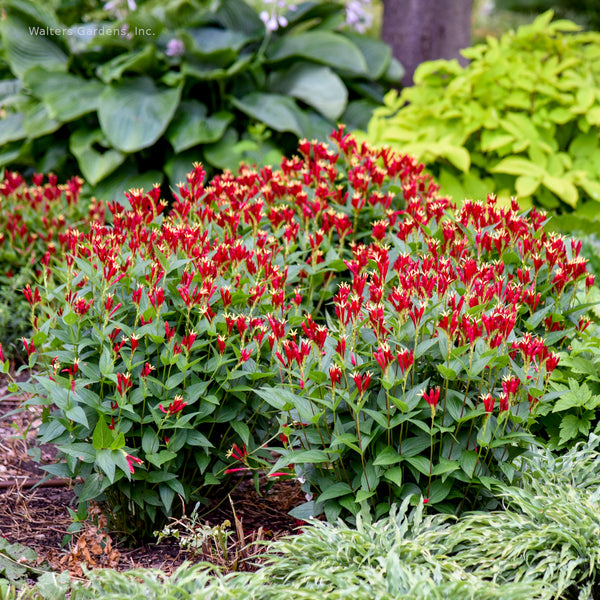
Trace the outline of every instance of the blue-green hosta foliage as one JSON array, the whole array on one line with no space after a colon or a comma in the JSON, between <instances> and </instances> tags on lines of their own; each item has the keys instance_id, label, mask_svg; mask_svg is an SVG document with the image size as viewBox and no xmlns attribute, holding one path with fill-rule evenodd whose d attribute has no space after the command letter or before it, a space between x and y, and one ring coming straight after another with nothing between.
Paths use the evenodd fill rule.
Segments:
<instances>
[{"instance_id":1,"label":"blue-green hosta foliage","mask_svg":"<svg viewBox=\"0 0 600 600\"><path fill-rule=\"evenodd\" d=\"M199 0L146 0L119 21L99 21L97 11L89 15L95 21L65 25L46 4L28 0L5 0L0 28L5 80L0 82L0 100L5 112L0 121L0 164L22 169L33 164L38 172L81 173L97 196L109 200L130 187L148 187L166 177L172 186L183 180L196 160L217 169L237 169L240 162L274 164L303 137L325 139L338 121L365 127L373 108L381 105L385 91L402 76L402 69L383 42L337 29L344 23L344 5L330 2L301 4L286 14L288 25L268 33L257 12L240 0L218 0L210 4Z\"/></svg>"},{"instance_id":2,"label":"blue-green hosta foliage","mask_svg":"<svg viewBox=\"0 0 600 600\"><path fill-rule=\"evenodd\" d=\"M553 221L553 226L567 230L599 231L600 224L600 34L595 32L579 33L576 24L565 20L551 22L552 12L546 12L532 24L463 51L471 63L463 69L456 61L435 61L422 64L416 71L414 87L404 89L400 96L391 91L386 97L386 107L376 110L366 133L370 142L392 145L396 149L416 155L436 177L443 193L452 195L456 201L494 193L505 199L517 194L523 205L536 205L565 215Z\"/></svg>"},{"instance_id":3,"label":"blue-green hosta foliage","mask_svg":"<svg viewBox=\"0 0 600 600\"><path fill-rule=\"evenodd\" d=\"M597 450L600 438L591 435L590 440L557 457L546 450L537 452L525 462L520 486L501 486L498 491L506 504L505 512L474 513L455 520L443 515L425 516L422 504L410 513L405 502L399 511L373 524L358 520L356 529L343 524L313 523L300 534L274 543L269 548L270 560L255 573L241 573L225 576L214 573L208 565L184 566L170 577L159 571L140 570L123 573L96 571L89 573L90 585L74 584L71 600L183 597L193 600L242 597L259 599L292 598L337 600L342 598L411 600L415 598L462 599L592 600L597 592L600 524L598 505L600 497L600 456ZM52 581L45 575L46 590L67 591L66 582Z\"/></svg>"}]
</instances>

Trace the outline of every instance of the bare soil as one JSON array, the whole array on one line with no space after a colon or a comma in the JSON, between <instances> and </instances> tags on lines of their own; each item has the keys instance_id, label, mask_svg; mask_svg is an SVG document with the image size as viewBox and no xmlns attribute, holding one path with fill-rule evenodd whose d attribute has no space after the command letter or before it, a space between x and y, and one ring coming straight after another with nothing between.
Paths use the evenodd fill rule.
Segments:
<instances>
[{"instance_id":1,"label":"bare soil","mask_svg":"<svg viewBox=\"0 0 600 600\"><path fill-rule=\"evenodd\" d=\"M193 562L209 561L228 569L252 569L259 563L264 541L295 533L300 524L287 513L305 500L297 481L277 481L268 492L264 491L266 482L261 480L261 494L257 493L252 479L245 479L226 497L213 499L201 520L202 524L214 527L229 521L228 551L226 555L210 540L193 554L181 548L172 537L158 542L127 547L117 534L108 530L106 517L98 505L91 508L89 521L63 545L67 530L73 521L68 509L76 510L76 501L70 481L55 480L36 487L45 474L27 453L33 447L37 428L41 422L39 410L13 412L20 407L20 399L8 393L6 380L0 375L0 536L12 544L18 543L32 548L38 555L37 565L31 565L33 575L36 568L69 571L74 578L83 576L82 564L89 568L107 567L123 570L145 567L160 568L169 574L186 560ZM50 445L41 448L42 463L54 461L55 449Z\"/></svg>"}]
</instances>

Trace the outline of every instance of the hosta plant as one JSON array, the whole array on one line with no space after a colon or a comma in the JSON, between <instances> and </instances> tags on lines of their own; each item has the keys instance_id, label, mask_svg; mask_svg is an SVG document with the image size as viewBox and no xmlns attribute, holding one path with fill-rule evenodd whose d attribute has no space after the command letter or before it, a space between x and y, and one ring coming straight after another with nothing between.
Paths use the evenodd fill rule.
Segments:
<instances>
[{"instance_id":1,"label":"hosta plant","mask_svg":"<svg viewBox=\"0 0 600 600\"><path fill-rule=\"evenodd\" d=\"M222 483L230 473L267 468L273 452L282 455L268 474L273 477L293 473L304 479L307 493L318 494L303 514L325 511L328 517L356 513L365 503L382 515L396 499L423 494L430 505L449 510L468 506L497 479L512 474L511 461L534 440L529 431L540 407L553 401L547 382L558 361L557 351L574 335L585 307L579 307L578 288L592 283L576 242L545 233L541 213L498 208L493 200L465 203L460 210L438 195L436 187L413 158L359 145L340 129L332 136L338 148L302 141L295 157L282 161L281 170L242 168L237 175L226 173L203 185L203 169L198 165L178 191L169 216L164 216L158 188L128 192L129 209L111 203L113 226L94 226L89 235L71 232L63 287L46 298L42 290L39 310L57 312L41 326L37 340L47 339L30 352L40 369L32 401L47 405L39 441L57 443L64 461L46 469L61 476L84 476L81 500L104 497L129 518L168 514L179 494L185 502L207 493L201 488Z\"/></svg>"},{"instance_id":2,"label":"hosta plant","mask_svg":"<svg viewBox=\"0 0 600 600\"><path fill-rule=\"evenodd\" d=\"M31 286L43 278L42 262L48 263L60 260L63 236L69 227L79 227L82 231L89 228L90 221L101 221L105 218L102 203L80 201L80 192L83 181L75 176L63 184L59 184L56 175L45 176L36 173L30 186L20 174L6 171L0 184L0 341L4 346L6 356L22 356L23 347L20 338L31 333L31 306L28 302Z\"/></svg>"},{"instance_id":3,"label":"hosta plant","mask_svg":"<svg viewBox=\"0 0 600 600\"><path fill-rule=\"evenodd\" d=\"M300 137L325 139L338 120L365 125L374 107L381 105L385 91L402 76L402 69L383 42L338 29L343 22L343 4L305 2L279 16L287 23L272 32L255 11L241 0L220 0L208 4L199 0L149 0L122 4L116 16L96 11L88 15L84 23L62 22L49 5L31 0L5 0L0 30L4 58L13 76L0 84L0 102L4 111L0 123L0 164L22 169L33 165L39 170L82 175L96 195L110 202L131 187L150 187L157 182L168 182L172 188L184 180L194 161L202 159L207 169L235 169L242 159L250 164L278 164L282 155L292 151Z\"/></svg>"},{"instance_id":4,"label":"hosta plant","mask_svg":"<svg viewBox=\"0 0 600 600\"><path fill-rule=\"evenodd\" d=\"M533 23L463 51L470 62L464 69L455 61L435 61L422 64L415 74L415 85L402 91L401 96L391 91L386 97L386 106L376 110L365 135L371 143L388 144L401 151L415 154L435 176L444 194L450 194L456 202L493 192L507 201L516 191L523 206L533 205L566 214L559 220L554 220L552 226L572 231L578 229L598 231L600 192L600 93L600 34L596 32L578 32L576 24L562 20L551 22L552 12L546 12Z\"/></svg>"}]
</instances>

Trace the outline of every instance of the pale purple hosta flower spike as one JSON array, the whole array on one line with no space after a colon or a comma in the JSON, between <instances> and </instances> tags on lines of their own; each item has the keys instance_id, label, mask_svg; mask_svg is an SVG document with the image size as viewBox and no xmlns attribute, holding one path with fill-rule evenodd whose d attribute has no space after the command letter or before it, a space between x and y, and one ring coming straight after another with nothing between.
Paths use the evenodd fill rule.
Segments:
<instances>
[{"instance_id":1,"label":"pale purple hosta flower spike","mask_svg":"<svg viewBox=\"0 0 600 600\"><path fill-rule=\"evenodd\" d=\"M264 4L269 5L273 5L270 11L265 10L260 13L260 18L265 24L267 31L271 32L276 30L280 27L285 27L289 24L287 20L281 13L283 8L292 11L296 10L296 5L287 5L285 0L280 0L276 2L273 0L264 0Z\"/></svg>"},{"instance_id":2,"label":"pale purple hosta flower spike","mask_svg":"<svg viewBox=\"0 0 600 600\"><path fill-rule=\"evenodd\" d=\"M171 57L180 56L185 53L185 46L182 40L174 38L168 42L166 51L166 55Z\"/></svg>"},{"instance_id":3,"label":"pale purple hosta flower spike","mask_svg":"<svg viewBox=\"0 0 600 600\"><path fill-rule=\"evenodd\" d=\"M373 17L371 13L366 10L365 6L371 3L371 0L350 0L346 5L346 21L348 26L360 33L364 33L371 25L373 21Z\"/></svg>"}]
</instances>

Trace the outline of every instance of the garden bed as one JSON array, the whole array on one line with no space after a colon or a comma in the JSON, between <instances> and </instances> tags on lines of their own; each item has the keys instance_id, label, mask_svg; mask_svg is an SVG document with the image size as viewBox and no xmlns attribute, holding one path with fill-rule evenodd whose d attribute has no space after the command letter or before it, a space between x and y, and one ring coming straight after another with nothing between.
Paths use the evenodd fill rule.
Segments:
<instances>
[{"instance_id":1,"label":"garden bed","mask_svg":"<svg viewBox=\"0 0 600 600\"><path fill-rule=\"evenodd\" d=\"M44 473L26 452L32 444L40 421L39 414L31 410L10 415L19 405L19 399L9 394L5 382L0 382L0 536L12 544L18 543L33 549L38 556L38 566L61 572L69 570L72 576L82 576L81 564L89 568L108 567L121 571L137 568L159 568L169 575L186 560L220 562L223 566L223 559L212 552L198 552L192 557L172 538L153 543L128 546L115 532L108 532L103 526L106 520L98 506L90 511L92 517L72 539L70 543L63 545L63 541L73 520L68 509L76 510L76 499L69 482L55 479L36 487L35 484L43 479ZM249 544L257 551L261 548L260 540L274 540L291 533L297 528L298 522L286 513L305 499L298 481L277 481L267 493L263 493L265 481L261 481L261 494L256 493L252 479L242 478L230 493L231 504L227 495L212 501L201 514L199 521L214 528L229 520L235 533L230 539L230 546L240 549ZM52 461L55 451L50 446L41 448L43 461ZM244 536L243 544L236 529L232 506L241 525ZM250 563L243 563L237 568L251 568Z\"/></svg>"}]
</instances>

